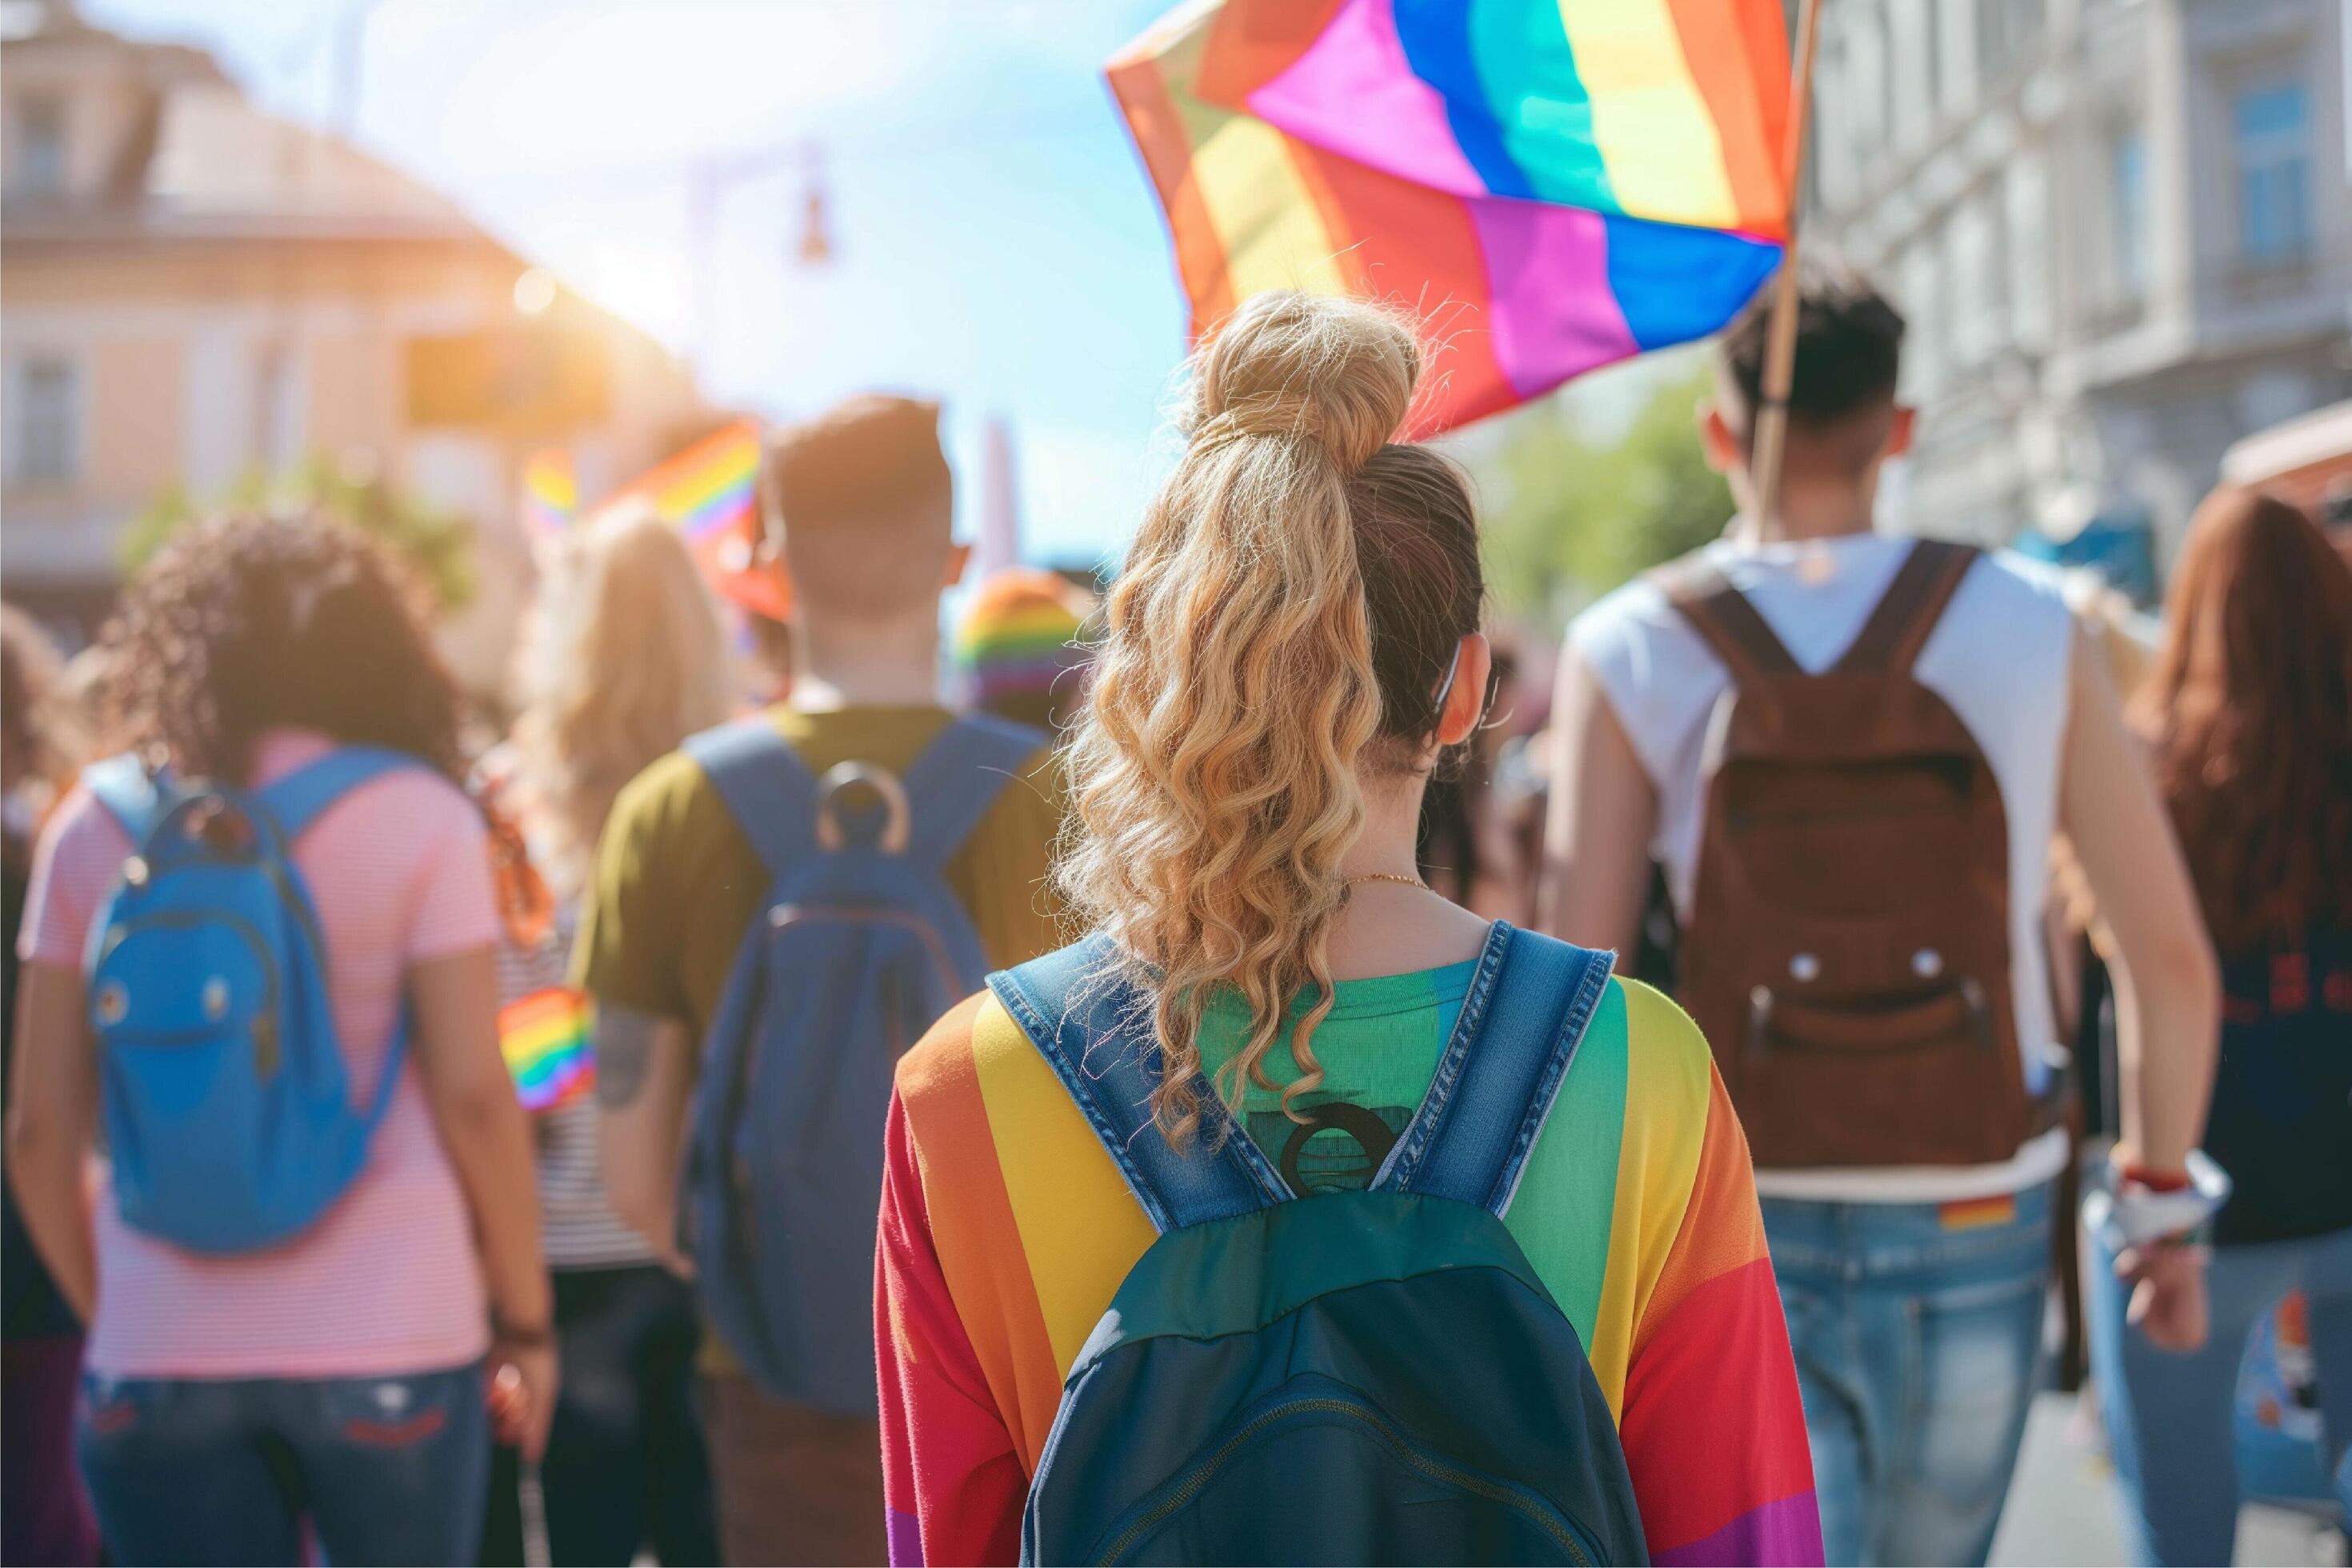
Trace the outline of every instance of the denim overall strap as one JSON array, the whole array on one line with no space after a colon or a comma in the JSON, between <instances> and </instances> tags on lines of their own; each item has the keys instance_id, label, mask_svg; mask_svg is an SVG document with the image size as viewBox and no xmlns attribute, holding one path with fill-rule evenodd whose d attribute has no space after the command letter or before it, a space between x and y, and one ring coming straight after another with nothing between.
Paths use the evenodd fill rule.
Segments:
<instances>
[{"instance_id":1,"label":"denim overall strap","mask_svg":"<svg viewBox=\"0 0 2352 1568\"><path fill-rule=\"evenodd\" d=\"M988 979L994 994L1050 1065L1087 1119L1145 1214L1160 1233L1258 1210L1292 1195L1274 1169L1206 1083L1195 1078L1202 1106L1202 1125L1181 1151L1171 1147L1152 1120L1150 1097L1160 1080L1160 1064L1149 997L1118 974L1108 939L1098 935Z\"/></svg>"},{"instance_id":2,"label":"denim overall strap","mask_svg":"<svg viewBox=\"0 0 2352 1568\"><path fill-rule=\"evenodd\" d=\"M1515 1194L1526 1161L1549 1115L1598 1005L1613 964L1613 955L1585 950L1498 921L1493 926L1456 1025L1423 1101L1375 1180L1376 1188L1453 1198L1504 1215Z\"/></svg>"}]
</instances>

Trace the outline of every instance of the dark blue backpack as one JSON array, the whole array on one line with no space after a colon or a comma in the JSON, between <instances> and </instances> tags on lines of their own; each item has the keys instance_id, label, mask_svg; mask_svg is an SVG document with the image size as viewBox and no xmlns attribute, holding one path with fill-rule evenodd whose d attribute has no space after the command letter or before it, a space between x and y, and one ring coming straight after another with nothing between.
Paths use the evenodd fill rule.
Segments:
<instances>
[{"instance_id":1,"label":"dark blue backpack","mask_svg":"<svg viewBox=\"0 0 2352 1568\"><path fill-rule=\"evenodd\" d=\"M970 918L943 879L942 868L1045 737L1018 726L978 715L953 721L899 778L870 763L846 763L814 779L771 720L759 716L694 737L685 748L705 771L761 860L772 885L740 949L705 1043L682 1186L680 1232L695 1258L701 1300L722 1339L771 1395L836 1414L872 1416L877 1407L871 1295L886 1118L897 1060L944 1013L982 986L988 965ZM880 812L845 813L845 797L857 786L881 796Z\"/></svg>"},{"instance_id":2,"label":"dark blue backpack","mask_svg":"<svg viewBox=\"0 0 2352 1568\"><path fill-rule=\"evenodd\" d=\"M1608 979L1611 959L1496 922L1427 1095L1367 1190L1298 1200L1203 1083L1203 1132L1180 1154L1150 1122L1148 1099L1160 1072L1149 1007L1103 967L1108 949L1099 937L990 979L996 994L1053 1065L1160 1236L1133 1268L1072 1368L1024 1514L1024 1563L1644 1563L1644 1537L1613 1419L1578 1337L1500 1221Z\"/></svg>"},{"instance_id":3,"label":"dark blue backpack","mask_svg":"<svg viewBox=\"0 0 2352 1568\"><path fill-rule=\"evenodd\" d=\"M92 766L83 781L138 847L92 925L84 965L102 1081L102 1116L116 1200L124 1223L190 1250L220 1255L257 1251L289 1240L316 1221L357 1176L403 1070L409 1025L404 1009L370 1105L355 1110L332 1011L324 938L290 849L319 815L352 788L415 760L389 751L345 746L257 790L174 784L124 755Z\"/></svg>"}]
</instances>

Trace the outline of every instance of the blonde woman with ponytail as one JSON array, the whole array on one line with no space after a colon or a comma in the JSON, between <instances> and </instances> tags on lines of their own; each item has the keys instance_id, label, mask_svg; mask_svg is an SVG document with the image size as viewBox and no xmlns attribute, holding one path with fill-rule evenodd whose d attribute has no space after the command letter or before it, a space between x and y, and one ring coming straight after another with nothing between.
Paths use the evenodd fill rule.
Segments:
<instances>
[{"instance_id":1,"label":"blonde woman with ponytail","mask_svg":"<svg viewBox=\"0 0 2352 1568\"><path fill-rule=\"evenodd\" d=\"M1719 1563L1821 1562L1802 1415L1741 1133L1696 1027L1669 1002L1578 950L1474 918L1421 883L1413 847L1422 792L1483 721L1490 667L1474 507L1463 476L1431 449L1397 443L1424 365L1411 326L1370 304L1276 293L1248 301L1192 362L1185 454L1148 510L1108 605L1087 713L1066 752L1076 815L1056 875L1084 941L995 978L901 1060L888 1128L877 1282L884 1442L894 1563L1013 1562L1029 1501L1033 1552L1050 1557L1090 1454L1139 1450L1087 1436L1125 1355L1215 1355L1224 1338L1187 1329L1172 1349L1139 1325L1210 1310L1169 1290L1268 1301L1301 1263L1283 1237L1331 1233L1413 1259L1423 1210L1486 1227L1581 1355L1569 1377L1464 1323L1466 1343L1391 1338L1380 1354L1426 1364L1360 1370L1457 1387L1454 1357L1512 1357L1486 1373L1547 1380L1534 1411L1584 1412L1622 1447L1593 1458L1624 1495L1622 1530L1587 1518L1581 1555ZM1135 1505L1143 1561L1213 1554L1242 1540L1271 1562L1297 1536L1218 1488L1246 1425L1197 1450L1222 1457L1170 1482L1167 1509ZM1310 1519L1328 1560L1375 1560L1428 1547L1427 1488L1389 1485L1368 1475L1324 1498L1310 1479L1285 1505ZM1190 1421L1216 1384L1207 1373L1133 1384L1119 1422ZM1282 1298L1301 1363L1328 1345L1333 1319ZM1459 1562L1500 1550L1478 1536L1445 1554ZM1512 1482L1549 1498L1553 1477Z\"/></svg>"}]
</instances>

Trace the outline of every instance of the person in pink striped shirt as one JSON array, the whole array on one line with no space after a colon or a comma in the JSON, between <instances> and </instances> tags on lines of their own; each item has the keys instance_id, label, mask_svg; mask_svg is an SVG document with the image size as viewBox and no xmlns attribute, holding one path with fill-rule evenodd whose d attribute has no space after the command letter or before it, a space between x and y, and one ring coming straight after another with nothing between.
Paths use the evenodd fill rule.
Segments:
<instances>
[{"instance_id":1,"label":"person in pink striped shirt","mask_svg":"<svg viewBox=\"0 0 2352 1568\"><path fill-rule=\"evenodd\" d=\"M25 967L8 1147L14 1193L63 1293L90 1326L75 1441L103 1531L117 1561L301 1562L306 1525L333 1563L471 1563L478 1539L489 1443L487 1369L500 1363L503 1418L534 1456L554 1405L555 1368L529 1131L495 1037L497 915L482 817L460 787L457 698L403 576L379 547L352 531L307 516L230 518L201 524L170 542L131 590L112 628L104 720L111 742L167 759L175 775L263 785L344 742L391 747L418 760L357 787L329 807L292 850L321 921L334 1016L357 1103L373 1102L399 1007L412 1007L413 1043L361 1174L320 1221L292 1242L257 1254L200 1257L124 1225L93 1152L100 1086L85 1022L84 935L133 848L112 816L84 791L68 797L40 837L20 947Z\"/></svg>"}]
</instances>

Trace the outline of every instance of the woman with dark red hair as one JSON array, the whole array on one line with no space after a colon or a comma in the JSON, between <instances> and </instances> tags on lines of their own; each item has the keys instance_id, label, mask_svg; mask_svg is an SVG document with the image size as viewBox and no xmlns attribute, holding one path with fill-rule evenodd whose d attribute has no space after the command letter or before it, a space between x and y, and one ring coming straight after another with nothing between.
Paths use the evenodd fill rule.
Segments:
<instances>
[{"instance_id":1,"label":"woman with dark red hair","mask_svg":"<svg viewBox=\"0 0 2352 1568\"><path fill-rule=\"evenodd\" d=\"M2225 971L2221 1055L2203 1146L2233 1178L2234 1194L2214 1221L2209 1285L2212 1325L2202 1350L2178 1355L2156 1349L2126 1318L2124 1289L2112 1268L2086 1268L2095 1365L2124 1490L2128 1542L2143 1563L2228 1563L2237 1519L2231 1403L2249 1336L2292 1290L2306 1294L2330 1465L2347 1511L2352 1505L2352 575L2307 514L2262 493L2227 487L2199 509L2170 588L2168 633L2136 710Z\"/></svg>"}]
</instances>

